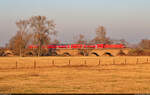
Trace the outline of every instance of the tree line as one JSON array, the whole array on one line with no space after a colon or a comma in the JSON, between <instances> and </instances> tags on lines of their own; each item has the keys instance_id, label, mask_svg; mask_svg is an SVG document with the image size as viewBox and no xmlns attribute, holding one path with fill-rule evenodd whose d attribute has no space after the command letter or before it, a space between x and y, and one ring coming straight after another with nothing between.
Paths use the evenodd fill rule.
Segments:
<instances>
[{"instance_id":1,"label":"tree line","mask_svg":"<svg viewBox=\"0 0 150 95\"><path fill-rule=\"evenodd\" d=\"M55 36L57 35L57 31L55 30L55 26L54 21L46 19L48 18L44 16L34 16L30 18L25 20L20 20L16 22L16 25L18 29L17 33L11 38L7 46L10 49L14 51L16 55L18 55L22 56L22 55L26 50L27 52L28 46L29 45L37 45L38 47L39 48L33 51L36 53L38 53L34 55L41 56L43 51L42 48L42 46L47 45L51 43L58 43L60 42L56 39L52 42L51 42L50 35L54 35Z\"/></svg>"},{"instance_id":2,"label":"tree line","mask_svg":"<svg viewBox=\"0 0 150 95\"><path fill-rule=\"evenodd\" d=\"M57 36L58 31L55 30L56 25L53 20L49 20L46 16L33 16L27 19L16 21L17 30L18 29L15 35L11 38L9 42L6 46L5 48L6 48L13 51L15 55L21 56L28 55L31 51L32 50L28 49L28 46L32 44L32 45L36 45L39 47L36 49L34 49L33 48L32 53L36 56L45 56L52 55L53 50L45 48L42 48L42 46L45 46L50 44L54 44L57 45L62 43L59 40L55 39L52 40L51 36ZM80 34L76 37L74 42L77 44L107 44L120 43L125 45L128 46L128 42L127 41L123 39L117 40L112 39L106 35L106 28L103 26L98 26L98 27L95 32L96 35L92 40L88 41L86 40L84 35L82 34ZM136 47L136 48L145 49L150 49L150 40L146 39L143 39ZM2 48L0 51L0 55L4 54L3 53Z\"/></svg>"}]
</instances>

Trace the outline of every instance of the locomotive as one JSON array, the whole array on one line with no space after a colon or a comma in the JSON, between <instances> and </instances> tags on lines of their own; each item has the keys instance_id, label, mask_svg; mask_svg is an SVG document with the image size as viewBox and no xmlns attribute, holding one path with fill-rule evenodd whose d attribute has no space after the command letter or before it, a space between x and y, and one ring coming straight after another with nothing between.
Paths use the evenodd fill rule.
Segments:
<instances>
[{"instance_id":1,"label":"locomotive","mask_svg":"<svg viewBox=\"0 0 150 95\"><path fill-rule=\"evenodd\" d=\"M125 45L121 44L96 44L92 45L80 44L66 44L62 45L52 45L42 46L42 48L58 49L86 49L90 48L95 49L111 48L117 48L115 49L119 48L117 49L124 48L125 48ZM38 48L38 46L36 45L29 45L28 49L29 48L31 49Z\"/></svg>"}]
</instances>

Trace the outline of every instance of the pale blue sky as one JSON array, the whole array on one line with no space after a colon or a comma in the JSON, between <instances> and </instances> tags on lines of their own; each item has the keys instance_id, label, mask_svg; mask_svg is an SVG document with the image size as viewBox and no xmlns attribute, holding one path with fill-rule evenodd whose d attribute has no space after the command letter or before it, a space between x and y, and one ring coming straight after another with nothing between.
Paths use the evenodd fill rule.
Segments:
<instances>
[{"instance_id":1,"label":"pale blue sky","mask_svg":"<svg viewBox=\"0 0 150 95\"><path fill-rule=\"evenodd\" d=\"M95 34L95 30L99 25L103 25L106 27L107 31L107 35L112 38L120 39L123 38L130 42L131 43L136 43L140 41L140 39L146 38L150 38L150 0L0 0L0 46L5 45L11 37L12 36L16 33L17 29L15 25L15 22L20 19L24 19L28 18L32 16L41 15L46 16L50 19L53 19L55 22L57 31L59 31L58 35L58 39L62 41L67 43L72 42L73 38L73 34L75 36L81 33L85 35L87 40L88 38L89 40L93 38Z\"/></svg>"}]
</instances>

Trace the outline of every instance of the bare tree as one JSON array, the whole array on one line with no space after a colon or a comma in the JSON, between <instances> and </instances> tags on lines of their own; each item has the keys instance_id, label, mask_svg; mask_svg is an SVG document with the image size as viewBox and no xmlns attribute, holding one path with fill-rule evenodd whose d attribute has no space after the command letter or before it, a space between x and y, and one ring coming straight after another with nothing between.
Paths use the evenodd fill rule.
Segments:
<instances>
[{"instance_id":1,"label":"bare tree","mask_svg":"<svg viewBox=\"0 0 150 95\"><path fill-rule=\"evenodd\" d=\"M4 50L5 52L4 48L0 48L0 56L4 56Z\"/></svg>"},{"instance_id":2,"label":"bare tree","mask_svg":"<svg viewBox=\"0 0 150 95\"><path fill-rule=\"evenodd\" d=\"M16 51L16 53L20 55L21 57L22 55L23 48L24 50L27 46L32 35L33 34L29 34L28 32L29 26L28 25L28 21L26 20L21 20L17 22L16 21L16 25L18 29L18 30L15 36L12 37L9 42L9 47L14 50Z\"/></svg>"},{"instance_id":3,"label":"bare tree","mask_svg":"<svg viewBox=\"0 0 150 95\"><path fill-rule=\"evenodd\" d=\"M29 21L30 21L30 25L32 30L33 30L34 34L34 44L37 44L38 46L38 56L42 55L41 54L42 46L45 45L49 44L50 42L50 36L48 35L56 35L56 31L54 30L55 26L54 22L51 20L46 20L48 19L44 16L34 16L32 17L31 17Z\"/></svg>"},{"instance_id":4,"label":"bare tree","mask_svg":"<svg viewBox=\"0 0 150 95\"><path fill-rule=\"evenodd\" d=\"M139 42L139 47L145 49L150 49L150 40L146 39L142 39L140 43Z\"/></svg>"},{"instance_id":5,"label":"bare tree","mask_svg":"<svg viewBox=\"0 0 150 95\"><path fill-rule=\"evenodd\" d=\"M106 37L106 30L103 26L99 26L96 30L96 37L91 41L94 43L100 43L107 44L111 44L113 42L109 39L111 38Z\"/></svg>"},{"instance_id":6,"label":"bare tree","mask_svg":"<svg viewBox=\"0 0 150 95\"><path fill-rule=\"evenodd\" d=\"M87 44L87 40L86 42L85 38L83 34L79 34L79 36L75 37L74 36L75 43L80 44ZM88 55L89 50L82 48L77 49L79 50L78 53L79 55L86 56ZM83 46L82 45L82 47L83 47Z\"/></svg>"},{"instance_id":7,"label":"bare tree","mask_svg":"<svg viewBox=\"0 0 150 95\"><path fill-rule=\"evenodd\" d=\"M77 39L76 43L79 44L86 44L86 39L85 41L84 36L85 35L81 34L75 39ZM78 37L79 37L79 38L78 39Z\"/></svg>"},{"instance_id":8,"label":"bare tree","mask_svg":"<svg viewBox=\"0 0 150 95\"><path fill-rule=\"evenodd\" d=\"M130 45L129 44L125 39L120 39L120 41L119 39L120 43L126 46Z\"/></svg>"},{"instance_id":9,"label":"bare tree","mask_svg":"<svg viewBox=\"0 0 150 95\"><path fill-rule=\"evenodd\" d=\"M60 43L59 40L55 39L52 43L53 44L58 45Z\"/></svg>"}]
</instances>

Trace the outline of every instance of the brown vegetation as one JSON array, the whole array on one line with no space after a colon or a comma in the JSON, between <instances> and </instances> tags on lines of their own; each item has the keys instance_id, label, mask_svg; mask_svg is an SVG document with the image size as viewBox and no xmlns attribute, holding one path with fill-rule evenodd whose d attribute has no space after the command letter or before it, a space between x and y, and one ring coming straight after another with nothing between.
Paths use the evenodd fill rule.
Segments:
<instances>
[{"instance_id":1,"label":"brown vegetation","mask_svg":"<svg viewBox=\"0 0 150 95\"><path fill-rule=\"evenodd\" d=\"M82 34L80 34L79 37L75 38L77 39L76 43L79 44L86 44L88 42L84 39L84 35Z\"/></svg>"},{"instance_id":2,"label":"brown vegetation","mask_svg":"<svg viewBox=\"0 0 150 95\"><path fill-rule=\"evenodd\" d=\"M15 53L15 55L26 56L31 54L28 54L32 52L26 53L28 52L28 45L33 44L33 45L37 45L38 47L38 49L31 51L33 52L37 52L36 53L32 53L32 54L40 56L44 54L46 52L47 54L48 50L42 49L42 46L47 45L51 43L56 44L60 43L59 42L56 38L54 41L55 42L50 42L51 38L50 40L50 35L56 35L56 31L54 30L55 26L55 25L52 20L48 20L45 16L34 16L26 20L21 20L17 22L16 23L17 28L18 26L18 30L16 34L16 35L13 36L10 40L9 45L8 43L8 48L13 50Z\"/></svg>"},{"instance_id":3,"label":"brown vegetation","mask_svg":"<svg viewBox=\"0 0 150 95\"><path fill-rule=\"evenodd\" d=\"M54 67L56 66L44 68L30 69L10 69L0 70L0 93L140 93L138 94L145 93L150 93L149 79L150 77L150 64L140 64L136 65L103 65L91 67L85 66L74 66Z\"/></svg>"},{"instance_id":4,"label":"brown vegetation","mask_svg":"<svg viewBox=\"0 0 150 95\"><path fill-rule=\"evenodd\" d=\"M57 45L62 43L59 40L55 39L51 39L51 35L57 36L57 31L55 30L55 26L56 26L52 20L47 20L49 19L44 16L33 16L28 19L24 20L20 20L16 22L16 25L18 29L17 33L11 38L9 42L4 49L0 49L0 56L11 56L15 55L16 56L46 56L57 55L56 53L56 49L41 48L43 47L41 46L46 46L49 44ZM113 40L106 36L106 28L103 26L99 26L96 30L96 35L92 40L87 39L90 41L85 40L85 36L82 34L81 34L77 37L74 39L75 43L76 44L112 44L114 43L119 44L121 43L125 45L126 46L128 46L128 42L127 41L123 39L117 40ZM144 39L136 46L138 46L137 49L134 50L134 49L129 52L128 55L133 56L143 56L143 55L147 56L148 55L149 57L150 53L149 50L144 50L146 49L150 49L150 40L146 39ZM79 53L77 54L84 56L88 56L90 51L90 50L79 49ZM32 45L30 44L35 45L38 47L35 49L30 49L29 50L28 45ZM117 54L120 56L126 55L125 54L125 53L121 51ZM68 54L63 54L66 55L70 55ZM7 51L4 50L8 49L7 50Z\"/></svg>"},{"instance_id":5,"label":"brown vegetation","mask_svg":"<svg viewBox=\"0 0 150 95\"><path fill-rule=\"evenodd\" d=\"M129 51L128 55L131 56L150 56L150 50L148 49L142 49L136 48L138 49L133 49Z\"/></svg>"},{"instance_id":6,"label":"brown vegetation","mask_svg":"<svg viewBox=\"0 0 150 95\"><path fill-rule=\"evenodd\" d=\"M113 41L109 39L111 38L106 37L106 28L105 30L104 26L99 26L96 30L96 37L90 42L96 43L94 44L100 43L107 44L111 44L112 42Z\"/></svg>"},{"instance_id":7,"label":"brown vegetation","mask_svg":"<svg viewBox=\"0 0 150 95\"><path fill-rule=\"evenodd\" d=\"M146 39L145 39L141 40L141 42L139 43L139 47L145 49L150 49L150 40Z\"/></svg>"},{"instance_id":8,"label":"brown vegetation","mask_svg":"<svg viewBox=\"0 0 150 95\"><path fill-rule=\"evenodd\" d=\"M126 54L122 51L124 50L120 50L118 54L116 55L121 56L125 56Z\"/></svg>"},{"instance_id":9,"label":"brown vegetation","mask_svg":"<svg viewBox=\"0 0 150 95\"><path fill-rule=\"evenodd\" d=\"M30 39L32 35L33 34L29 33L29 29L28 24L29 22L25 20L21 20L17 22L16 23L16 24L18 28L18 30L15 36L14 36L10 39L9 46L8 47L13 50L16 54L22 56L23 51L26 49L29 44L30 40Z\"/></svg>"},{"instance_id":10,"label":"brown vegetation","mask_svg":"<svg viewBox=\"0 0 150 95\"><path fill-rule=\"evenodd\" d=\"M46 20L48 19L44 16L35 16L33 17L32 17L29 19L32 30L34 32L33 41L34 39L34 44L37 45L38 45L38 49L37 53L38 51L38 56L41 56L42 46L47 45L50 43L50 39L49 35L51 34L52 36L52 34L56 35L56 31L54 31L55 25L52 20Z\"/></svg>"}]
</instances>

